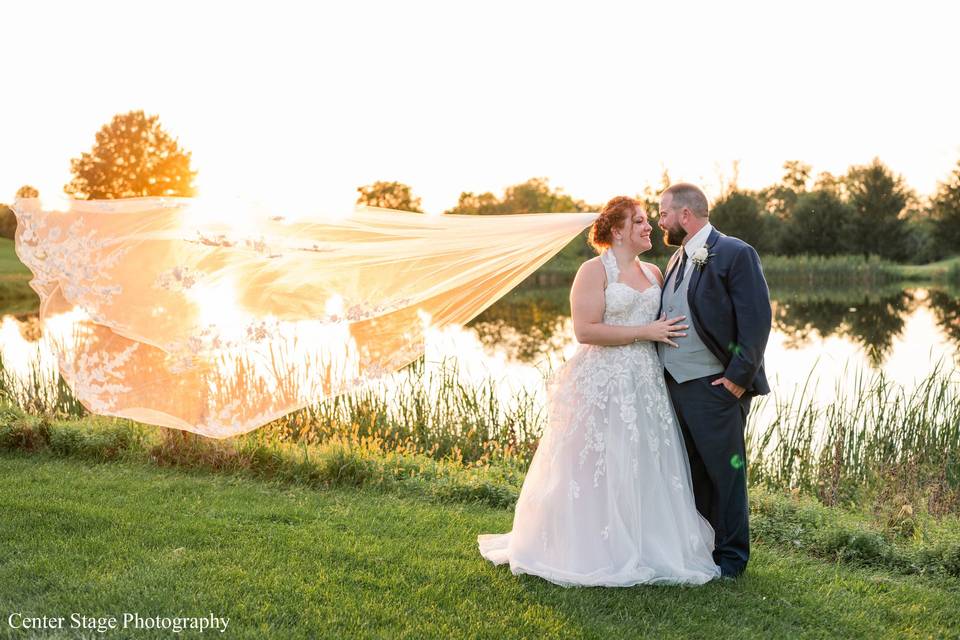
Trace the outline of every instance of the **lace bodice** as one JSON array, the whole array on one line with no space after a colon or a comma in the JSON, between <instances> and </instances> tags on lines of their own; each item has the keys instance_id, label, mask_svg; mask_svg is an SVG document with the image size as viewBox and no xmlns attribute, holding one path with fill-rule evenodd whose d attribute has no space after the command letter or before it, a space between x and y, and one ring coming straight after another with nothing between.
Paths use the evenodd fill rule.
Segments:
<instances>
[{"instance_id":1,"label":"lace bodice","mask_svg":"<svg viewBox=\"0 0 960 640\"><path fill-rule=\"evenodd\" d=\"M638 291L631 286L618 281L620 272L615 256L609 251L604 251L600 256L600 260L604 267L607 279L605 295L604 323L616 325L639 325L655 321L660 302L660 288L654 275L641 262L641 269L652 285L642 291Z\"/></svg>"}]
</instances>

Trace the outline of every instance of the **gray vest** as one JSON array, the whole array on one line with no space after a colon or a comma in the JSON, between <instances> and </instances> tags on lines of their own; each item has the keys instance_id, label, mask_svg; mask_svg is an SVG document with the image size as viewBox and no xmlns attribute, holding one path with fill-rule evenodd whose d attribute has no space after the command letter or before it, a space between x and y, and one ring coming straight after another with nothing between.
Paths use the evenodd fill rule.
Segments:
<instances>
[{"instance_id":1,"label":"gray vest","mask_svg":"<svg viewBox=\"0 0 960 640\"><path fill-rule=\"evenodd\" d=\"M661 342L657 344L659 356L665 368L677 382L685 382L689 380L721 373L725 370L723 365L704 344L695 330L695 325L690 310L687 296L689 283L692 278L694 267L688 259L687 272L678 290L674 293L674 283L679 271L679 264L665 284L662 302L662 309L668 319L678 316L687 316L682 323L690 326L685 337L671 338L679 347L673 347Z\"/></svg>"}]
</instances>

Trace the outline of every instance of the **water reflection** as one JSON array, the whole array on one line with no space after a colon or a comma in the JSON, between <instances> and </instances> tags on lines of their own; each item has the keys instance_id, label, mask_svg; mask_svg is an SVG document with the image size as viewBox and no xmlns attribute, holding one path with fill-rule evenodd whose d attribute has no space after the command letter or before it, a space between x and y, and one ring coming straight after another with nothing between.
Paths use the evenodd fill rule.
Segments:
<instances>
[{"instance_id":1,"label":"water reflection","mask_svg":"<svg viewBox=\"0 0 960 640\"><path fill-rule=\"evenodd\" d=\"M909 387L911 380L926 376L937 360L960 364L957 355L960 344L960 293L956 289L891 287L867 292L860 289L792 289L773 286L774 327L766 353L768 373L780 393L788 394L793 387L803 384L812 370L825 397L833 393L835 384L845 385L846 372L862 367L885 371L894 379ZM478 381L492 376L503 399L514 397L522 389L542 395L544 374L572 355L577 346L570 318L568 286L546 288L525 287L513 291L477 317L464 329L449 329L427 339L427 359L434 362L453 357L468 379ZM16 369L35 350L43 332L35 313L4 316L0 345L8 369Z\"/></svg>"},{"instance_id":2,"label":"water reflection","mask_svg":"<svg viewBox=\"0 0 960 640\"><path fill-rule=\"evenodd\" d=\"M960 291L932 290L929 296L929 303L939 327L955 346L960 350Z\"/></svg>"},{"instance_id":3,"label":"water reflection","mask_svg":"<svg viewBox=\"0 0 960 640\"><path fill-rule=\"evenodd\" d=\"M771 296L774 313L773 331L783 338L776 344L785 349L804 349L820 347L830 338L839 338L859 348L872 368L879 369L887 362L897 341L903 341L908 322L921 309L929 310L942 336L956 347L960 347L960 292L948 289L904 288L895 285L868 292L858 288L792 289L788 287L772 287ZM572 335L567 287L544 289L523 289L512 292L469 324L489 353L506 353L508 358L525 363L536 363L544 357L568 349Z\"/></svg>"},{"instance_id":4,"label":"water reflection","mask_svg":"<svg viewBox=\"0 0 960 640\"><path fill-rule=\"evenodd\" d=\"M845 337L862 348L872 368L880 368L889 355L895 338L902 336L908 315L916 309L918 301L913 291L897 289L876 293L870 293L847 290L823 290L808 292L772 291L774 327L786 336L786 345L790 348L802 348L831 336Z\"/></svg>"},{"instance_id":5,"label":"water reflection","mask_svg":"<svg viewBox=\"0 0 960 640\"><path fill-rule=\"evenodd\" d=\"M527 363L537 362L546 356L560 352L569 344L572 331L570 324L569 289L565 287L545 289L523 289L512 292L482 313L467 325L475 331L480 341L489 352L504 350L512 360Z\"/></svg>"}]
</instances>

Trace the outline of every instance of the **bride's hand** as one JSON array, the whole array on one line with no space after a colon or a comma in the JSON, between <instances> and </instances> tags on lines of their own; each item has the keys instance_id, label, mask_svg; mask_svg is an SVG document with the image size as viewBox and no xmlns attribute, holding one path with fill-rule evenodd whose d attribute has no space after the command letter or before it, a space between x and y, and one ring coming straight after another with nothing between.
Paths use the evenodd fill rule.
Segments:
<instances>
[{"instance_id":1,"label":"bride's hand","mask_svg":"<svg viewBox=\"0 0 960 640\"><path fill-rule=\"evenodd\" d=\"M642 333L637 340L648 340L652 342L662 342L674 347L679 347L671 338L686 336L685 330L690 327L687 325L676 324L685 319L685 316L678 316L673 318L667 319L664 312L659 319L649 324L642 327Z\"/></svg>"}]
</instances>

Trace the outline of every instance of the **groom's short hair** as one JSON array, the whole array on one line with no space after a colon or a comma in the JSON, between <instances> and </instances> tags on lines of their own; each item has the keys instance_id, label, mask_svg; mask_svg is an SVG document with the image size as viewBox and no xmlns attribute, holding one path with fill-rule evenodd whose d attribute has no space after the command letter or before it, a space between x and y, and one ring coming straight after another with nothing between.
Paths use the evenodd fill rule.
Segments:
<instances>
[{"instance_id":1,"label":"groom's short hair","mask_svg":"<svg viewBox=\"0 0 960 640\"><path fill-rule=\"evenodd\" d=\"M672 198L671 203L673 207L678 209L687 208L698 218L709 218L709 207L707 198L700 188L690 183L677 183L667 188L661 195L671 194Z\"/></svg>"}]
</instances>

